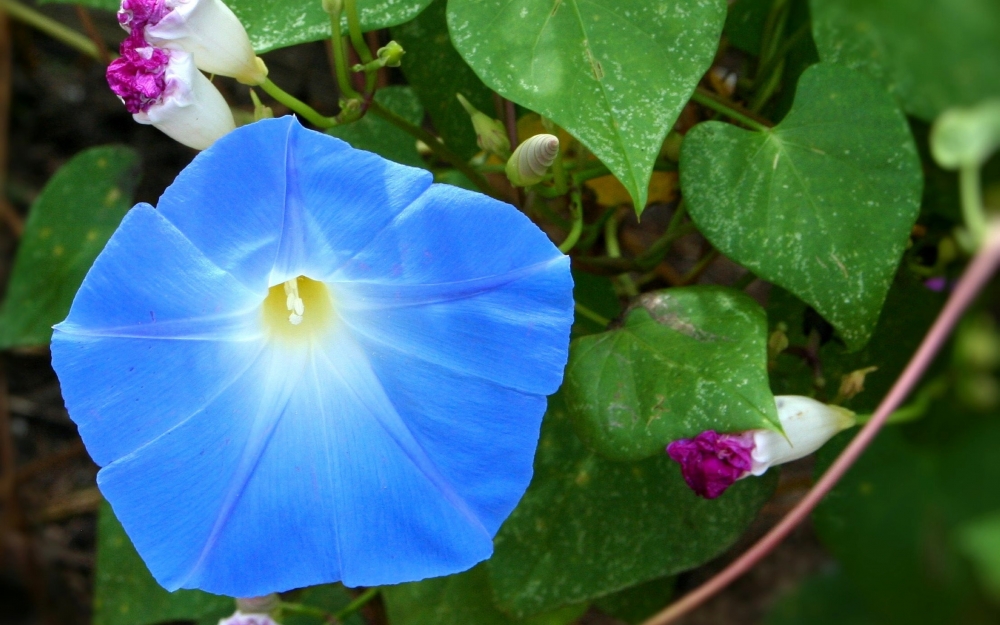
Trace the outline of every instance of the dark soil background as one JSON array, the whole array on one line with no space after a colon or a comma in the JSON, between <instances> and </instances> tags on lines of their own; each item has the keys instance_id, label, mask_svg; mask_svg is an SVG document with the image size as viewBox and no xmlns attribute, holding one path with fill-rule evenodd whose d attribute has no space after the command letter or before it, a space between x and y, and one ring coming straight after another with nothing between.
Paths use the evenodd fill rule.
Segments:
<instances>
[{"instance_id":1,"label":"dark soil background","mask_svg":"<svg viewBox=\"0 0 1000 625\"><path fill-rule=\"evenodd\" d=\"M0 625L83 624L90 623L95 541L95 512L101 496L95 485L97 467L90 461L65 410L46 349L7 352L0 357ZM149 126L137 125L106 86L103 65L0 13L0 189L0 289L6 282L27 210L48 179L72 156L87 147L120 142L136 148L143 157L143 172L135 200L152 203L195 154ZM759 624L774 600L803 577L831 565L808 526L803 528L751 573L684 621L687 625ZM317 43L270 53L265 58L275 80L297 96L325 111L337 99L324 45ZM679 577L678 593L693 589L766 530L804 494L810 483L811 467L808 460L786 468L777 494L742 542L717 561ZM97 34L113 48L124 37L110 13L93 12L91 16ZM41 10L80 32L86 29L74 7L48 5ZM700 257L701 242L694 235L679 243L674 253L679 267ZM231 81L220 81L219 87L232 104L251 111L247 90ZM729 283L736 268L722 260L713 264L702 280ZM580 621L592 625L615 623L594 609ZM372 624L385 621L378 609L367 611Z\"/></svg>"}]
</instances>

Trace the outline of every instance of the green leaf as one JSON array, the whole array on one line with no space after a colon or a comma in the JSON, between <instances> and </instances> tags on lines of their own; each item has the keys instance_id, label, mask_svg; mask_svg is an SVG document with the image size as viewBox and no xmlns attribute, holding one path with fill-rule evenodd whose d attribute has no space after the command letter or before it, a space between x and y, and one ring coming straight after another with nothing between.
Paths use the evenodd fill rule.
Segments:
<instances>
[{"instance_id":1,"label":"green leaf","mask_svg":"<svg viewBox=\"0 0 1000 625\"><path fill-rule=\"evenodd\" d=\"M944 304L946 295L929 290L905 268L899 271L887 296L884 308L870 342L862 349L851 352L836 340L828 341L820 347L818 355L826 385L817 399L831 402L837 394L842 376L859 369L874 366L879 368L866 377L864 391L844 405L858 413L873 412L901 373ZM806 321L807 305L783 289L775 287L770 294L767 311L771 330L784 323L791 346L804 347L809 339L802 331ZM776 394L813 395L813 368L798 354L785 351L776 358L777 367L771 373L771 386Z\"/></svg>"},{"instance_id":2,"label":"green leaf","mask_svg":"<svg viewBox=\"0 0 1000 625\"><path fill-rule=\"evenodd\" d=\"M453 41L459 52L487 85L509 99L546 116L584 143L628 189L638 213L644 208L652 167L664 138L714 58L726 13L724 0L565 0L448 0L448 21Z\"/></svg>"},{"instance_id":3,"label":"green leaf","mask_svg":"<svg viewBox=\"0 0 1000 625\"><path fill-rule=\"evenodd\" d=\"M987 98L1000 95L1000 5L994 0L811 0L814 37L822 59L865 71L881 82L899 98L907 112L931 122L945 108L956 105L971 105Z\"/></svg>"},{"instance_id":4,"label":"green leaf","mask_svg":"<svg viewBox=\"0 0 1000 625\"><path fill-rule=\"evenodd\" d=\"M638 625L665 607L673 597L676 584L676 576L667 576L655 579L600 598L595 601L595 606L605 613L630 625Z\"/></svg>"},{"instance_id":5,"label":"green leaf","mask_svg":"<svg viewBox=\"0 0 1000 625\"><path fill-rule=\"evenodd\" d=\"M139 158L134 150L121 146L101 146L81 152L62 167L49 181L30 210L0 314L0 347L47 344L51 338L52 326L65 318L83 278L132 203L132 195L139 178Z\"/></svg>"},{"instance_id":6,"label":"green leaf","mask_svg":"<svg viewBox=\"0 0 1000 625\"><path fill-rule=\"evenodd\" d=\"M525 620L516 619L499 610L493 603L489 582L489 574L485 563L463 573L384 588L383 593L390 622L394 625L563 625L577 620L587 609L586 603L541 614Z\"/></svg>"},{"instance_id":7,"label":"green leaf","mask_svg":"<svg viewBox=\"0 0 1000 625\"><path fill-rule=\"evenodd\" d=\"M827 574L821 574L807 579L798 587L778 600L765 619L765 625L881 625L867 610L863 601L847 576L840 571Z\"/></svg>"},{"instance_id":8,"label":"green leaf","mask_svg":"<svg viewBox=\"0 0 1000 625\"><path fill-rule=\"evenodd\" d=\"M346 141L356 148L369 151L399 163L416 167L427 167L417 150L414 137L384 119L373 114L367 114L361 119L352 123L331 128L326 132ZM423 118L423 109L417 97L409 87L401 86L389 86L376 91L375 99L378 103L415 125L420 125Z\"/></svg>"},{"instance_id":9,"label":"green leaf","mask_svg":"<svg viewBox=\"0 0 1000 625\"><path fill-rule=\"evenodd\" d=\"M94 594L93 625L145 625L170 621L195 620L217 620L233 613L236 608L232 598L214 595L194 590L181 590L171 593L163 589L152 577L107 503L102 501L98 518L98 540Z\"/></svg>"},{"instance_id":10,"label":"green leaf","mask_svg":"<svg viewBox=\"0 0 1000 625\"><path fill-rule=\"evenodd\" d=\"M392 36L407 51L401 68L407 80L426 108L438 134L452 151L465 158L470 158L479 151L471 120L456 98L456 93L461 93L476 107L489 115L493 114L494 106L491 92L462 59L452 45L448 32L446 18L446 0L436 0L415 19L391 30Z\"/></svg>"},{"instance_id":11,"label":"green leaf","mask_svg":"<svg viewBox=\"0 0 1000 625\"><path fill-rule=\"evenodd\" d=\"M691 215L702 233L723 253L762 277L795 293L835 326L851 350L862 347L870 337L919 210L922 186L921 167L907 122L888 94L868 78L837 65L817 64L802 74L791 112L777 127L766 131L748 131L720 122L701 123L689 132L682 146L680 176Z\"/></svg>"},{"instance_id":12,"label":"green leaf","mask_svg":"<svg viewBox=\"0 0 1000 625\"><path fill-rule=\"evenodd\" d=\"M708 430L735 432L761 428L780 429L774 398L769 387L767 371L767 323L764 311L753 299L739 291L713 285L667 289L643 295L622 328L578 339L572 343L565 385L566 402L582 440L599 453L613 460L636 460L662 453L669 442Z\"/></svg>"},{"instance_id":13,"label":"green leaf","mask_svg":"<svg viewBox=\"0 0 1000 625\"><path fill-rule=\"evenodd\" d=\"M519 617L593 599L643 582L699 566L727 549L743 532L775 488L777 472L771 472L760 478L740 480L716 500L705 500L694 494L681 478L679 467L664 454L635 463L609 462L586 448L574 433L561 394L550 397L534 464L534 477L522 501L502 527L495 540L495 552L489 564L494 594L502 609Z\"/></svg>"},{"instance_id":14,"label":"green leaf","mask_svg":"<svg viewBox=\"0 0 1000 625\"><path fill-rule=\"evenodd\" d=\"M329 15L323 11L321 0L224 0L240 20L246 29L253 47L258 54L292 45L329 38L331 34ZM414 19L432 0L356 0L362 30L369 31L390 27ZM121 0L41 0L42 3L72 3L117 12ZM347 33L346 17L342 23L343 33Z\"/></svg>"}]
</instances>

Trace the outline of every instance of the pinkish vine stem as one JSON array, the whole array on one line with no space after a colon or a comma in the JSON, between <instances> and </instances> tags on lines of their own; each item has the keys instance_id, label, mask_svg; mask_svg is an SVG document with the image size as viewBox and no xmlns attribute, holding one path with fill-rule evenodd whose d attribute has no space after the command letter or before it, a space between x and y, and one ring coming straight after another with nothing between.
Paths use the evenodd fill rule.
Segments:
<instances>
[{"instance_id":1,"label":"pinkish vine stem","mask_svg":"<svg viewBox=\"0 0 1000 625\"><path fill-rule=\"evenodd\" d=\"M720 572L700 586L640 625L667 625L699 606L748 571L767 555L799 525L848 470L874 438L890 414L900 405L916 384L944 343L962 314L978 294L1000 264L1000 223L993 223L986 236L983 245L966 270L942 311L903 372L897 380L872 417L805 496L784 518L750 548Z\"/></svg>"}]
</instances>

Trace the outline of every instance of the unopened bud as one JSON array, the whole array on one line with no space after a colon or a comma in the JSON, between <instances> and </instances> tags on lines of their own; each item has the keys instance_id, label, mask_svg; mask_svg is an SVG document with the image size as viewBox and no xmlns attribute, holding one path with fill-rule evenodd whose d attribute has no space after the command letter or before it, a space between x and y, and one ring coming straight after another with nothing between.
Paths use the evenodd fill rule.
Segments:
<instances>
[{"instance_id":1,"label":"unopened bud","mask_svg":"<svg viewBox=\"0 0 1000 625\"><path fill-rule=\"evenodd\" d=\"M455 95L470 117L477 136L477 143L482 150L504 159L508 158L510 154L510 142L504 125L498 120L491 118L474 107L461 93Z\"/></svg>"},{"instance_id":2,"label":"unopened bud","mask_svg":"<svg viewBox=\"0 0 1000 625\"><path fill-rule=\"evenodd\" d=\"M220 0L161 0L167 12L157 21L149 21L144 28L145 38L155 46L173 50L181 50L192 54L196 67L208 73L232 77L245 84L258 85L264 82L268 73L263 61L256 56L245 29L233 12Z\"/></svg>"},{"instance_id":3,"label":"unopened bud","mask_svg":"<svg viewBox=\"0 0 1000 625\"><path fill-rule=\"evenodd\" d=\"M761 475L770 467L800 459L815 452L836 434L856 424L856 413L838 406L828 405L804 396L775 396L776 404L779 419L784 434L769 430L754 430L753 468L749 472L754 475Z\"/></svg>"},{"instance_id":4,"label":"unopened bud","mask_svg":"<svg viewBox=\"0 0 1000 625\"><path fill-rule=\"evenodd\" d=\"M761 475L770 467L802 458L816 451L833 436L856 423L855 414L843 408L823 404L810 398L798 396L777 396L775 400L780 423L784 433L761 429L732 434L721 434L711 430L700 433L696 437L672 442L666 449L669 456L681 465L681 473L688 485L700 496L711 499L719 496L735 481L751 475Z\"/></svg>"},{"instance_id":5,"label":"unopened bud","mask_svg":"<svg viewBox=\"0 0 1000 625\"><path fill-rule=\"evenodd\" d=\"M274 116L273 110L269 107L263 104L253 89L250 89L250 94L254 107L254 121L258 121L262 119L266 119L273 118Z\"/></svg>"},{"instance_id":6,"label":"unopened bud","mask_svg":"<svg viewBox=\"0 0 1000 625\"><path fill-rule=\"evenodd\" d=\"M559 141L556 136L548 134L539 134L529 138L518 146L508 161L506 167L506 175L513 185L523 187L537 184L543 180L549 168L558 156L559 150Z\"/></svg>"},{"instance_id":7,"label":"unopened bud","mask_svg":"<svg viewBox=\"0 0 1000 625\"><path fill-rule=\"evenodd\" d=\"M387 45L378 49L377 53L377 57L383 67L399 67L401 64L401 60L405 52L402 46L393 39Z\"/></svg>"},{"instance_id":8,"label":"unopened bud","mask_svg":"<svg viewBox=\"0 0 1000 625\"><path fill-rule=\"evenodd\" d=\"M152 125L180 143L199 150L207 148L216 140L236 127L230 108L216 88L195 66L191 55L182 51L158 49L148 45L141 37L133 34L121 45L122 56L108 67L107 78L112 91L120 97L137 122Z\"/></svg>"},{"instance_id":9,"label":"unopened bud","mask_svg":"<svg viewBox=\"0 0 1000 625\"><path fill-rule=\"evenodd\" d=\"M837 397L838 402L849 400L864 391L864 383L867 375L877 370L876 366L872 366L856 370L842 376L839 391Z\"/></svg>"},{"instance_id":10,"label":"unopened bud","mask_svg":"<svg viewBox=\"0 0 1000 625\"><path fill-rule=\"evenodd\" d=\"M933 124L930 136L931 153L938 164L947 169L957 169L968 166L980 167L1000 145L1000 99L993 99L969 108L952 108L941 114Z\"/></svg>"}]
</instances>

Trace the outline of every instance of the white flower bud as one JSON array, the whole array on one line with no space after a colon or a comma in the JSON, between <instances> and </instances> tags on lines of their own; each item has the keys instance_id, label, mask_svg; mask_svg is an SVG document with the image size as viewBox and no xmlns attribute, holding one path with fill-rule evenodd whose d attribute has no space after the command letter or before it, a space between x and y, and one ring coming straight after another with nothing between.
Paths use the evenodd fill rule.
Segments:
<instances>
[{"instance_id":1,"label":"white flower bud","mask_svg":"<svg viewBox=\"0 0 1000 625\"><path fill-rule=\"evenodd\" d=\"M165 88L160 98L145 110L132 114L135 121L145 124L151 124L180 143L199 150L206 149L215 141L235 128L234 119L230 108L214 85L196 68L191 55L185 52L171 51L169 61L164 72Z\"/></svg>"},{"instance_id":2,"label":"white flower bud","mask_svg":"<svg viewBox=\"0 0 1000 625\"><path fill-rule=\"evenodd\" d=\"M753 430L754 445L751 455L752 463L750 474L761 475L770 467L802 458L816 451L837 433L854 425L856 421L854 413L842 407L825 404L810 398L799 396L776 396L776 404L779 418L784 434L768 430Z\"/></svg>"},{"instance_id":3,"label":"white flower bud","mask_svg":"<svg viewBox=\"0 0 1000 625\"><path fill-rule=\"evenodd\" d=\"M541 182L558 155L560 145L557 137L549 134L539 134L531 137L519 145L508 160L505 170L508 178L513 185L523 187L530 186Z\"/></svg>"},{"instance_id":4,"label":"white flower bud","mask_svg":"<svg viewBox=\"0 0 1000 625\"><path fill-rule=\"evenodd\" d=\"M256 85L263 83L267 75L267 68L254 52L245 29L233 12L220 0L164 0L164 6L168 10L159 21L145 25L144 33L147 40L158 47L174 50L183 50L193 55L195 65L205 72L232 77L245 84Z\"/></svg>"}]
</instances>

